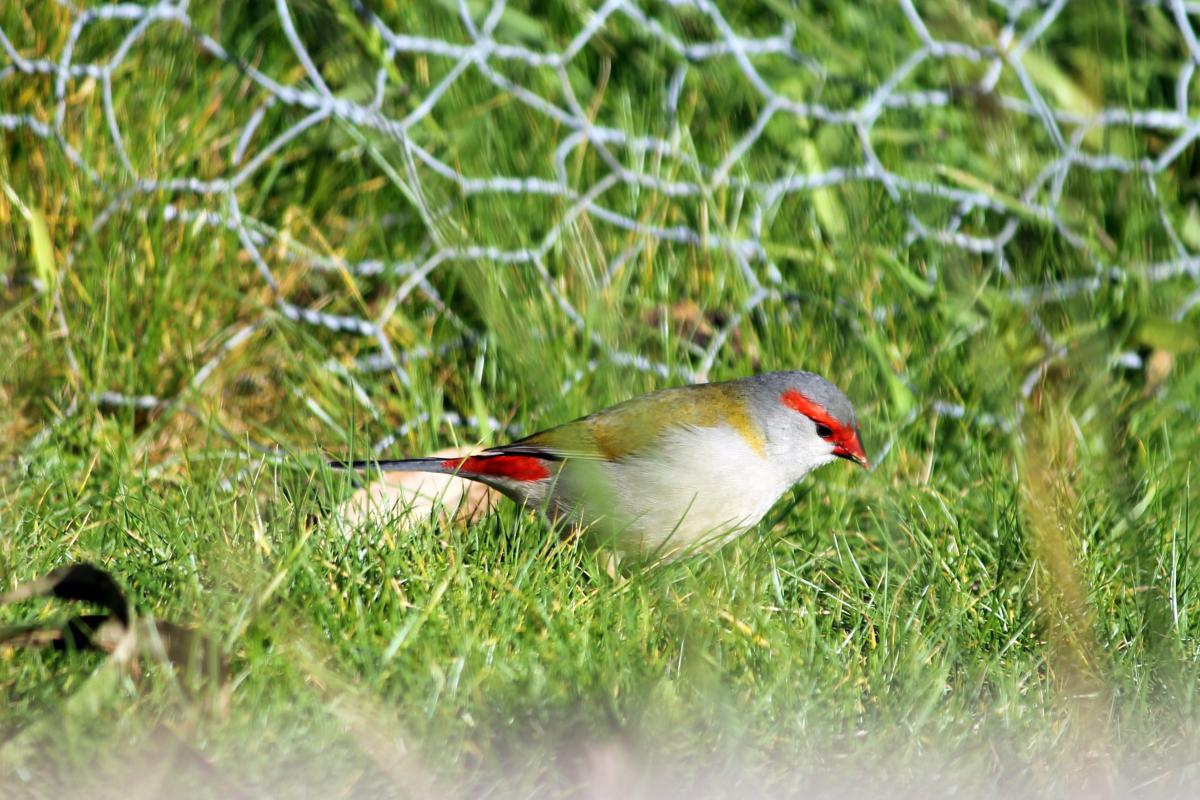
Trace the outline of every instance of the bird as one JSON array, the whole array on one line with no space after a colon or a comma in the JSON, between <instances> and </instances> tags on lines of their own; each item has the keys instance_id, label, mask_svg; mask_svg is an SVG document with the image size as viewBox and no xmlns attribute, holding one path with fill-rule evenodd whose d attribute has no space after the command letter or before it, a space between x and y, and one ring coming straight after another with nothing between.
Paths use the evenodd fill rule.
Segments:
<instances>
[{"instance_id":1,"label":"bird","mask_svg":"<svg viewBox=\"0 0 1200 800\"><path fill-rule=\"evenodd\" d=\"M687 385L654 391L526 437L464 457L331 461L329 466L340 469L443 473L480 482L566 526L566 530L585 533L622 556L673 560L684 553L715 549L753 528L791 487L812 471L840 458L869 467L854 408L842 390L816 373L795 370L763 373L728 381Z\"/></svg>"}]
</instances>

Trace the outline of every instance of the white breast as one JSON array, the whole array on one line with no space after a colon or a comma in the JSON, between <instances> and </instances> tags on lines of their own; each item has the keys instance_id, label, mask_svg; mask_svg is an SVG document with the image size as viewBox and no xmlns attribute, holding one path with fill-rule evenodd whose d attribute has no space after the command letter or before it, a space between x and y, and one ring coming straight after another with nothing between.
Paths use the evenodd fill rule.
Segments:
<instances>
[{"instance_id":1,"label":"white breast","mask_svg":"<svg viewBox=\"0 0 1200 800\"><path fill-rule=\"evenodd\" d=\"M721 426L708 428L682 428L671 431L648 454L598 466L607 484L606 497L588 497L584 510L584 518L598 524L615 539L619 550L649 554L669 555L694 546L716 546L754 526L792 484L733 428Z\"/></svg>"}]
</instances>

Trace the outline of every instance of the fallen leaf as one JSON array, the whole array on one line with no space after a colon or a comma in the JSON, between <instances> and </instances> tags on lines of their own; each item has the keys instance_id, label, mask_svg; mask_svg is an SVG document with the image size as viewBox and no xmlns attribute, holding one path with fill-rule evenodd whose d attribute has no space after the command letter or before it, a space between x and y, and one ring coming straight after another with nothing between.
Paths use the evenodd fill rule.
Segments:
<instances>
[{"instance_id":1,"label":"fallen leaf","mask_svg":"<svg viewBox=\"0 0 1200 800\"><path fill-rule=\"evenodd\" d=\"M148 656L182 670L194 672L215 664L222 680L227 674L227 663L217 654L218 643L191 627L137 615L121 588L108 572L90 564L82 563L59 568L42 578L20 585L0 598L0 606L39 597L50 597L94 604L105 608L105 613L76 615L62 622L47 624L43 622L0 627L0 645L11 647L50 647L60 650L99 650L107 653L114 662L137 674L136 656Z\"/></svg>"},{"instance_id":2,"label":"fallen leaf","mask_svg":"<svg viewBox=\"0 0 1200 800\"><path fill-rule=\"evenodd\" d=\"M682 300L668 307L656 307L645 314L645 322L652 328L659 328L665 321L675 337L697 348L706 349L711 345L716 335L730 323L728 315L719 310L711 309L705 310L692 300ZM748 348L743 340L740 326L735 325L728 333L726 344L735 356L748 355L754 363L758 363L758 354L751 344Z\"/></svg>"},{"instance_id":3,"label":"fallen leaf","mask_svg":"<svg viewBox=\"0 0 1200 800\"><path fill-rule=\"evenodd\" d=\"M1142 396L1147 397L1155 393L1162 386L1169 376L1174 366L1175 357L1170 351L1162 349L1155 349L1145 361L1145 385Z\"/></svg>"}]
</instances>

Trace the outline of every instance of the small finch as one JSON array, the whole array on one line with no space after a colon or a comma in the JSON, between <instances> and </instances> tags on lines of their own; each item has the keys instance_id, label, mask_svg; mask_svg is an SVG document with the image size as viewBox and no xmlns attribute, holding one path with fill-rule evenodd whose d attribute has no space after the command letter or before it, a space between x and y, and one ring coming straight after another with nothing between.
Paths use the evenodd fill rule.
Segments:
<instances>
[{"instance_id":1,"label":"small finch","mask_svg":"<svg viewBox=\"0 0 1200 800\"><path fill-rule=\"evenodd\" d=\"M334 462L332 467L452 474L491 486L514 500L544 511L549 518L583 529L624 554L670 558L692 549L717 547L756 525L786 491L811 471L840 457L868 466L853 407L842 391L820 376L802 370L763 374L721 383L698 384L652 392L520 440L466 457Z\"/></svg>"}]
</instances>

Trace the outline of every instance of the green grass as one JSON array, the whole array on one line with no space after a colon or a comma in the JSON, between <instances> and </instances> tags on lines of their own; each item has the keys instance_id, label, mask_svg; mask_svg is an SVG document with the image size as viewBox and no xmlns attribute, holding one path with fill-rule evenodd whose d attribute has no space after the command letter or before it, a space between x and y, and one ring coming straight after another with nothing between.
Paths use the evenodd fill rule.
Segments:
<instances>
[{"instance_id":1,"label":"green grass","mask_svg":"<svg viewBox=\"0 0 1200 800\"><path fill-rule=\"evenodd\" d=\"M356 453L406 421L416 421L394 451L416 454L477 435L443 423L443 411L489 416L528 432L682 378L639 371L608 358L592 338L679 369L700 369L704 357L668 314L682 300L728 318L753 294L731 254L648 241L585 215L566 228L544 266L456 261L429 276L449 315L419 291L386 324L398 352L426 346L438 354L409 364L407 386L388 372L358 378L376 416L325 363L373 353L371 341L286 320L232 232L163 220L161 208L223 209L219 196L141 195L92 235L89 229L127 181L105 124L100 86L71 81L65 136L107 183L97 188L51 142L19 130L2 133L0 221L0 592L75 560L101 564L125 584L143 613L196 625L217 638L233 672L224 686L146 663L135 677L93 655L0 649L0 783L7 793L56 795L82 773L100 782L132 774L263 790L562 793L613 774L696 792L924 786L1054 796L1086 783L1170 791L1195 779L1200 560L1191 469L1199 445L1196 310L1176 325L1165 322L1195 287L1189 278L1153 284L1141 274L1040 311L1053 337L1072 354L1054 362L1014 428L985 424L980 414L1012 419L1024 378L1048 353L993 259L924 241L905 248L906 217L878 183L858 183L785 198L771 214L763 244L783 276L772 297L746 316L709 371L714 380L798 366L826 374L856 402L869 452L886 454L870 474L836 464L807 479L750 535L717 553L610 577L600 555L558 541L549 526L509 505L477 524L345 527L334 510L353 487L311 456ZM241 209L323 256L411 258L426 230L413 196L432 209L457 201L435 225L441 245L535 246L570 204L557 197L457 197L455 187L421 166L410 173L397 145L330 121L302 135L237 192ZM113 101L132 163L143 176L227 176L241 126L264 96L237 70L202 56L181 29L157 25L114 74ZM1053 104L1070 109L1171 107L1183 51L1166 10L1083 4L1058 20L1025 64ZM969 174L1000 198L1016 196L1054 150L1039 122L980 101L937 110L888 109L871 134L880 159L903 176L952 184ZM796 45L828 68L826 80L777 57L762 60L764 80L792 96L844 107L886 78L917 44L898 10L871 4L768 4L729 17L748 36L797 24ZM465 175L554 175L550 153L569 134L473 77L459 81L412 137ZM670 135L661 93L678 61L619 17L568 68L572 89L603 125ZM1138 265L1175 256L1142 175L1076 170L1067 182L1061 214L1106 261ZM765 105L728 59L689 66L678 105L681 141L703 162L718 163ZM296 2L297 25L333 92L367 100L383 46L355 16ZM853 130L775 118L735 170L759 181L857 161ZM374 318L406 278L317 273L264 248L285 300L329 313ZM302 77L269 3L242 11L191 8L193 19L233 53L288 84ZM732 189L687 202L624 186L604 200L646 223L747 235L750 209ZM1090 274L1090 264L1049 225L1028 219L1005 251L1020 286ZM28 58L58 58L69 15L50 3L0 10L0 28ZM543 50L564 48L587 14L566 1L538 13L506 12L496 37ZM1156 181L1168 216L1194 248L1197 181L1191 147ZM396 58L384 112L402 118L450 68L444 59ZM936 36L981 45L996 34L984 5L944 0L922 10ZM53 118L53 74L0 80L0 112ZM452 3L428 12L379 4L392 28L462 42ZM1157 157L1170 141L1114 126L1085 140L1085 152ZM1108 365L1128 349L1173 354L1172 369L1157 389L1139 372ZM961 86L981 77L978 64L933 61L917 71L915 86ZM163 412L116 408L93 400L106 390L181 399ZM127 27L89 26L75 58L104 59ZM571 185L587 188L608 171L593 149L567 156ZM258 325L197 390L189 382L238 328ZM508 64L506 75L561 102L553 73ZM647 157L636 166L665 180L697 180L692 165ZM257 148L304 115L281 105L266 111ZM61 603L0 607L0 625L59 614ZM905 200L931 226L954 210L930 197ZM676 35L711 41L711 23L683 13ZM292 458L265 464L249 443L284 449ZM608 260L635 244L638 253L608 281ZM935 398L964 405L964 419L934 415ZM33 217L44 220L54 252L34 246ZM971 216L963 230L994 233L997 220ZM571 324L554 293L578 308L585 328Z\"/></svg>"}]
</instances>

